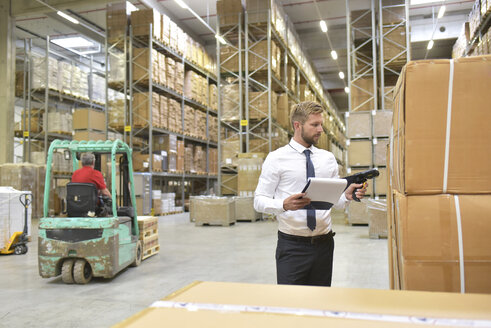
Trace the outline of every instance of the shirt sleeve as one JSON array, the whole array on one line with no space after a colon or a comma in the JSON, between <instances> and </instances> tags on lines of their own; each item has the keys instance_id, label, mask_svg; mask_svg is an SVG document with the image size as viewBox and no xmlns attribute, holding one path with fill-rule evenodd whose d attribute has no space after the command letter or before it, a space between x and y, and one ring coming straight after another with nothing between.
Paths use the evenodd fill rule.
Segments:
<instances>
[{"instance_id":1,"label":"shirt sleeve","mask_svg":"<svg viewBox=\"0 0 491 328\"><path fill-rule=\"evenodd\" d=\"M99 190L106 189L106 186L104 178L101 172L97 170L94 170L93 176L94 182Z\"/></svg>"},{"instance_id":2,"label":"shirt sleeve","mask_svg":"<svg viewBox=\"0 0 491 328\"><path fill-rule=\"evenodd\" d=\"M277 167L276 168L274 157L269 154L263 164L261 173L255 193L254 202L254 206L255 210L262 213L277 214L284 212L283 203L283 199L274 199L275 192L280 180L280 173Z\"/></svg>"}]
</instances>

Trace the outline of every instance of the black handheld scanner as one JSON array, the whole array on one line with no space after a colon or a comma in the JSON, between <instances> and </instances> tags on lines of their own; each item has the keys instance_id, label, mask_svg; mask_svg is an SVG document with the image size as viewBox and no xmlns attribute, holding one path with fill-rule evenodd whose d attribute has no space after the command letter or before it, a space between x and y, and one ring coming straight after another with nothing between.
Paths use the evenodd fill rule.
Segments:
<instances>
[{"instance_id":1,"label":"black handheld scanner","mask_svg":"<svg viewBox=\"0 0 491 328\"><path fill-rule=\"evenodd\" d=\"M343 178L347 180L347 185L345 191L352 183L359 184L365 183L368 179L371 179L376 177L379 176L379 171L376 169L371 169L366 171L360 172ZM358 189L354 189L352 196L354 201L360 202L360 199L357 198L355 194Z\"/></svg>"}]
</instances>

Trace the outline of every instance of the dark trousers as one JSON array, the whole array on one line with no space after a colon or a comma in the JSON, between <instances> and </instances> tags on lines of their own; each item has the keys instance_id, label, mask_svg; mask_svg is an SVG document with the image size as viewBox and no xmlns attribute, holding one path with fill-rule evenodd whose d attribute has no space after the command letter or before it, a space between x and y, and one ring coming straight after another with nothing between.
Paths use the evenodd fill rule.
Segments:
<instances>
[{"instance_id":1,"label":"dark trousers","mask_svg":"<svg viewBox=\"0 0 491 328\"><path fill-rule=\"evenodd\" d=\"M293 236L279 232L276 253L277 284L303 285L326 286L331 286L334 243L333 234L332 232L319 238L313 238Z\"/></svg>"}]
</instances>

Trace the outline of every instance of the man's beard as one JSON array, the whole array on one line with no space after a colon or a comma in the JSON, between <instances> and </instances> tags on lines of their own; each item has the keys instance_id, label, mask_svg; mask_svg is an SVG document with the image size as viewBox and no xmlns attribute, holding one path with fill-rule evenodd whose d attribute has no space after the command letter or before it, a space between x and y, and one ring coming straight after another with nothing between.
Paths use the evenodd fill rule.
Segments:
<instances>
[{"instance_id":1,"label":"man's beard","mask_svg":"<svg viewBox=\"0 0 491 328\"><path fill-rule=\"evenodd\" d=\"M312 145L316 145L318 143L319 139L315 140L314 138L315 134L311 137L306 136L305 132L304 134L304 129L302 126L301 135L302 138L307 144Z\"/></svg>"}]
</instances>

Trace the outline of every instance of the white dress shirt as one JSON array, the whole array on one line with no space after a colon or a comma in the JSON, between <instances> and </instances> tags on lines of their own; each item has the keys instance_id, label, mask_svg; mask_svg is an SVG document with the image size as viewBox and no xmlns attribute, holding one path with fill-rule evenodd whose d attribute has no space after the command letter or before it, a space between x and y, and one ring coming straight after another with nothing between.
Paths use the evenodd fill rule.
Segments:
<instances>
[{"instance_id":1,"label":"white dress shirt","mask_svg":"<svg viewBox=\"0 0 491 328\"><path fill-rule=\"evenodd\" d=\"M306 148L291 138L290 143L268 154L263 164L261 173L255 193L254 204L256 211L265 213L276 214L279 224L279 230L283 233L300 236L313 236L327 234L331 229L331 210L316 210L316 227L312 232L307 226L307 211L302 209L294 211L285 211L283 207L283 200L290 196L301 192L307 181L306 166L306 157L303 152ZM338 178L338 165L334 156L331 152L311 146L310 149L316 177L329 178ZM348 201L343 193L338 202L334 207L343 209Z\"/></svg>"}]
</instances>

